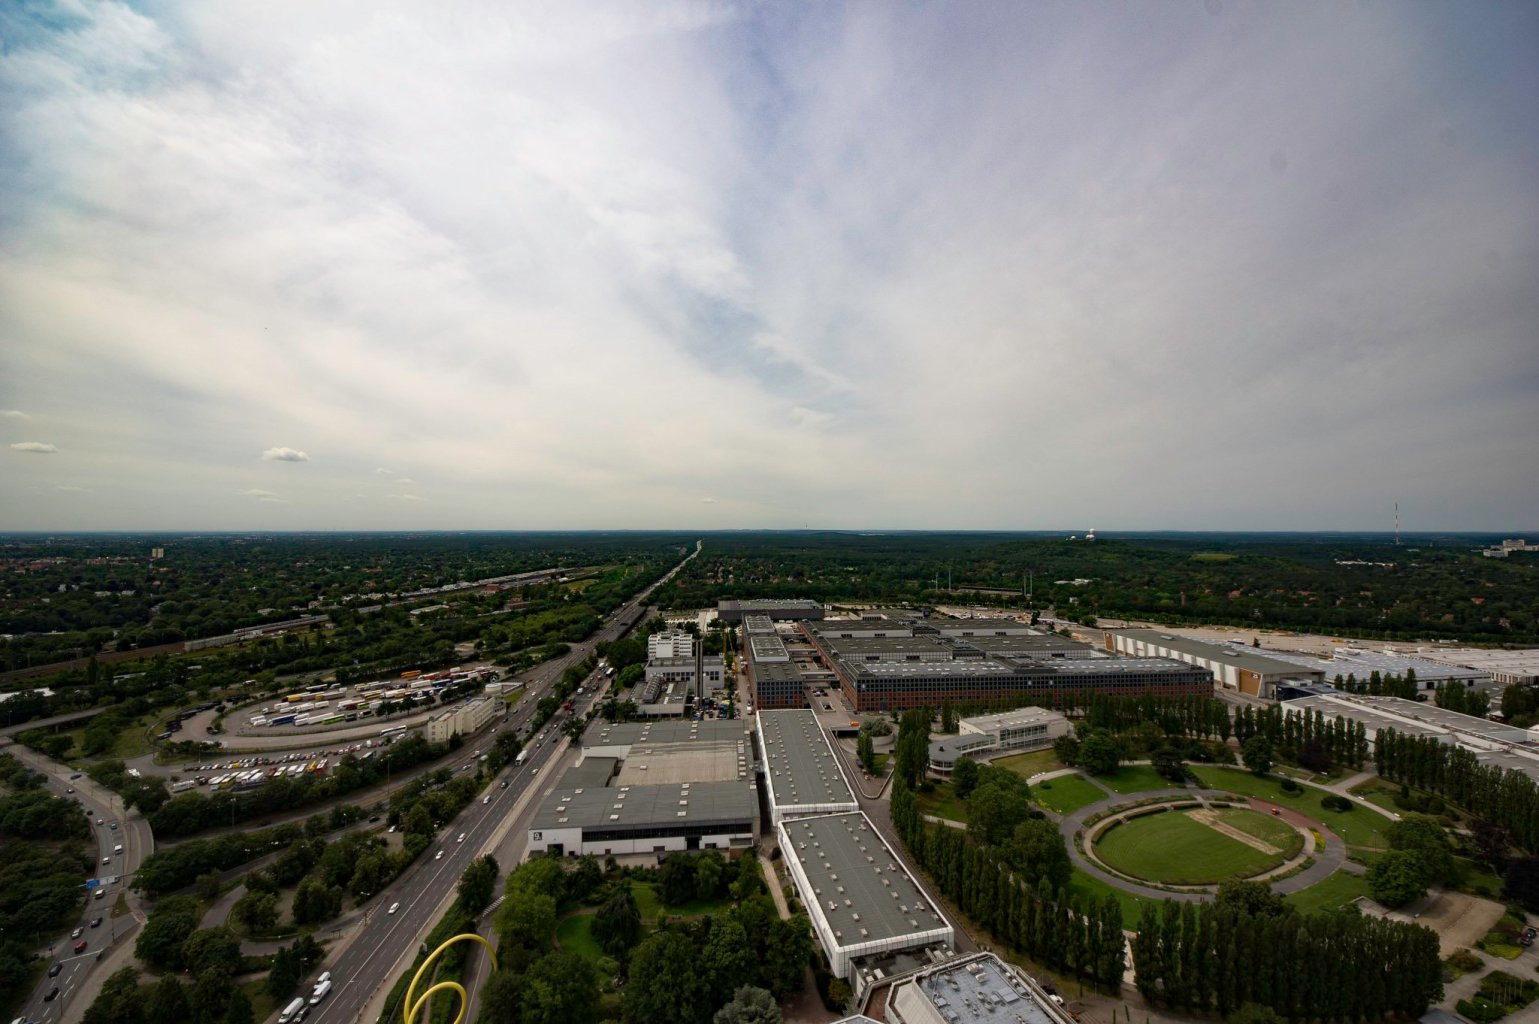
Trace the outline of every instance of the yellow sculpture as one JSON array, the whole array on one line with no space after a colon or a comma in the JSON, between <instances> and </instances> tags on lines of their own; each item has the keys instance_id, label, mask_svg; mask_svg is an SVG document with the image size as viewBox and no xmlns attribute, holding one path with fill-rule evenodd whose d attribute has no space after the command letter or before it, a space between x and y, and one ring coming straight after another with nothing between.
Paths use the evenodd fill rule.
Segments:
<instances>
[{"instance_id":1,"label":"yellow sculpture","mask_svg":"<svg viewBox=\"0 0 1539 1024\"><path fill-rule=\"evenodd\" d=\"M456 981L443 981L430 986L420 997L414 1000L413 996L423 973L429 969L437 957L452 945L463 940L472 940L479 943L486 949L494 972L496 968L495 953L486 938L474 933L463 933L447 940L431 953L415 973L407 992L403 1010L404 1024L411 1024L418 1011L434 993L445 990L451 990L457 993L460 999L460 1008L452 1024L461 1024L469 1005L468 995L464 987Z\"/></svg>"}]
</instances>

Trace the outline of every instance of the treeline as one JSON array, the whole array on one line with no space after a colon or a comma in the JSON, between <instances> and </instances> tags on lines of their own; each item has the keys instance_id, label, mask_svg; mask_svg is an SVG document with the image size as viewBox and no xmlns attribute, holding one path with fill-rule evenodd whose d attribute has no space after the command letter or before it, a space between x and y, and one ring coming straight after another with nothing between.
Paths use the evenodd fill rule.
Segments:
<instances>
[{"instance_id":1,"label":"treeline","mask_svg":"<svg viewBox=\"0 0 1539 1024\"><path fill-rule=\"evenodd\" d=\"M154 897L192 885L203 873L229 870L306 836L320 836L362 816L360 808L339 807L324 815L314 815L301 824L286 824L264 829L232 833L205 839L197 839L157 850L142 861L134 877L133 887Z\"/></svg>"},{"instance_id":2,"label":"treeline","mask_svg":"<svg viewBox=\"0 0 1539 1024\"><path fill-rule=\"evenodd\" d=\"M1528 851L1539 851L1539 784L1523 772L1480 763L1474 753L1458 745L1444 743L1435 737L1405 735L1392 730L1377 731L1374 748L1374 765L1380 777L1435 794L1484 821L1504 825L1517 845Z\"/></svg>"},{"instance_id":3,"label":"treeline","mask_svg":"<svg viewBox=\"0 0 1539 1024\"><path fill-rule=\"evenodd\" d=\"M1329 771L1334 765L1344 765L1360 771L1369 754L1369 742L1364 725L1339 717L1332 720L1316 709L1290 710L1285 703L1258 709L1248 704L1241 707L1234 717L1233 731L1242 746L1254 736L1264 737L1278 757L1317 772Z\"/></svg>"},{"instance_id":4,"label":"treeline","mask_svg":"<svg viewBox=\"0 0 1539 1024\"><path fill-rule=\"evenodd\" d=\"M1354 673L1349 673L1344 677L1340 672L1335 675L1333 683L1338 690L1359 695L1387 696L1410 700L1418 699L1420 690L1414 668L1407 670L1404 675L1383 674L1374 669L1366 679L1358 679Z\"/></svg>"},{"instance_id":5,"label":"treeline","mask_svg":"<svg viewBox=\"0 0 1539 1024\"><path fill-rule=\"evenodd\" d=\"M365 760L347 754L327 774L305 774L270 779L264 785L246 790L234 789L207 794L195 791L173 796L147 816L157 836L169 838L192 835L206 829L230 825L264 816L298 810L311 805L339 798L386 781L392 774L396 775L449 754L455 744L430 744L420 735L410 734L379 750L375 757Z\"/></svg>"},{"instance_id":6,"label":"treeline","mask_svg":"<svg viewBox=\"0 0 1539 1024\"><path fill-rule=\"evenodd\" d=\"M1242 883L1241 899L1226 899L1223 890L1216 902L1146 904L1131 948L1138 990L1150 1002L1184 1012L1216 1011L1224 1016L1251 1002L1265 1007L1292 1021L1350 1022L1379 1020L1388 1015L1413 1020L1441 997L1443 989L1437 934L1424 927L1349 912L1297 915L1259 883Z\"/></svg>"},{"instance_id":7,"label":"treeline","mask_svg":"<svg viewBox=\"0 0 1539 1024\"><path fill-rule=\"evenodd\" d=\"M961 912L1026 956L1114 991L1120 986L1125 965L1121 909L1116 897L1109 894L1100 900L1080 898L1061 887L1055 889L1047 878L1034 888L1010 868L1003 850L975 842L959 830L924 822L914 794L900 773L894 780L891 802L892 821L910 854Z\"/></svg>"}]
</instances>

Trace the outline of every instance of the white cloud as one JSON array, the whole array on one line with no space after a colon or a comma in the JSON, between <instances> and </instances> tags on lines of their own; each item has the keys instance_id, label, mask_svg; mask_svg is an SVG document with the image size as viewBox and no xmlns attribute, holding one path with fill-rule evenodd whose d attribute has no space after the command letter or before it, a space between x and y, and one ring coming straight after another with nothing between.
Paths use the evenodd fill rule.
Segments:
<instances>
[{"instance_id":1,"label":"white cloud","mask_svg":"<svg viewBox=\"0 0 1539 1024\"><path fill-rule=\"evenodd\" d=\"M36 528L147 526L241 526L228 494L250 482L282 487L304 511L295 528L685 526L711 524L947 527L1313 527L1381 525L1385 494L1397 493L1439 526L1501 528L1538 503L1531 264L1536 132L1523 76L1465 76L1452 55L1489 49L1438 41L1491 33L1492 67L1525 59L1513 5L1479 3L1476 16L1414 8L1226 7L1221 19L1183 8L699 4L484 5L447 19L400 0L350 10L300 0L102 3L53 19L18 14L0 70L0 142L8 151L6 272L0 276L0 382L39 419L72 410L54 436L114 499L106 509L49 494L58 460L20 460L0 483L0 522ZM324 451L325 471L246 476L228 454L261 449L278 435ZM434 500L417 509L349 498L369 475L414 488L378 456L430 473ZM262 461L309 461L297 448L267 448ZM729 494L709 511L678 495Z\"/></svg>"},{"instance_id":2,"label":"white cloud","mask_svg":"<svg viewBox=\"0 0 1539 1024\"><path fill-rule=\"evenodd\" d=\"M0 411L0 417L19 419L25 419L30 418L27 413L20 410L12 409L4 409Z\"/></svg>"},{"instance_id":3,"label":"white cloud","mask_svg":"<svg viewBox=\"0 0 1539 1024\"><path fill-rule=\"evenodd\" d=\"M10 443L10 448L16 451L29 453L44 454L51 454L58 453L60 449L55 444L31 441Z\"/></svg>"},{"instance_id":4,"label":"white cloud","mask_svg":"<svg viewBox=\"0 0 1539 1024\"><path fill-rule=\"evenodd\" d=\"M713 504L717 503L717 499L713 497L704 497L700 499L702 504Z\"/></svg>"},{"instance_id":5,"label":"white cloud","mask_svg":"<svg viewBox=\"0 0 1539 1024\"><path fill-rule=\"evenodd\" d=\"M426 500L419 496L407 493L397 494L392 496L399 500L409 502L416 502Z\"/></svg>"},{"instance_id":6,"label":"white cloud","mask_svg":"<svg viewBox=\"0 0 1539 1024\"><path fill-rule=\"evenodd\" d=\"M414 480L410 478L401 478L394 481L395 484L403 486L411 486L415 484Z\"/></svg>"},{"instance_id":7,"label":"white cloud","mask_svg":"<svg viewBox=\"0 0 1539 1024\"><path fill-rule=\"evenodd\" d=\"M63 492L82 493L88 493L90 489L72 485L56 485L54 488L55 491Z\"/></svg>"},{"instance_id":8,"label":"white cloud","mask_svg":"<svg viewBox=\"0 0 1539 1024\"><path fill-rule=\"evenodd\" d=\"M274 497L273 492L263 489L254 489L242 489L237 493L243 496L262 498Z\"/></svg>"}]
</instances>

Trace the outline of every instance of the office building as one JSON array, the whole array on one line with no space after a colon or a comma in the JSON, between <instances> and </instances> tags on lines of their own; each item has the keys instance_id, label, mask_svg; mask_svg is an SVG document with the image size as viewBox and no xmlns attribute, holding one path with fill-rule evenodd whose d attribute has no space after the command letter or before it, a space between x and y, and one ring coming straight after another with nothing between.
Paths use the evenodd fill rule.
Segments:
<instances>
[{"instance_id":1,"label":"office building","mask_svg":"<svg viewBox=\"0 0 1539 1024\"><path fill-rule=\"evenodd\" d=\"M500 701L479 697L462 703L444 711L430 720L425 731L426 738L431 743L445 743L454 735L469 735L479 730L497 713L505 707Z\"/></svg>"},{"instance_id":2,"label":"office building","mask_svg":"<svg viewBox=\"0 0 1539 1024\"><path fill-rule=\"evenodd\" d=\"M1026 707L1002 713L961 719L957 736L941 736L929 744L929 763L932 771L951 772L957 758L965 755L974 758L1041 749L1051 746L1055 739L1070 732L1070 722L1061 714L1041 707Z\"/></svg>"},{"instance_id":3,"label":"office building","mask_svg":"<svg viewBox=\"0 0 1539 1024\"><path fill-rule=\"evenodd\" d=\"M980 953L949 959L894 981L886 1001L886 1016L889 1024L970 1024L974 1022L997 1022L1001 1024L1074 1024L1074 1018L1030 977L991 953Z\"/></svg>"}]
</instances>

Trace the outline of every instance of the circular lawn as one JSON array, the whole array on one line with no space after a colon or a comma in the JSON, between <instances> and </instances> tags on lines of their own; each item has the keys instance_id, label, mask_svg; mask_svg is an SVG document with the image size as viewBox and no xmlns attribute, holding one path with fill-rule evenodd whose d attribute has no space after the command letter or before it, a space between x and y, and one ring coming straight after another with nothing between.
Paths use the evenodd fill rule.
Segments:
<instances>
[{"instance_id":1,"label":"circular lawn","mask_svg":"<svg viewBox=\"0 0 1539 1024\"><path fill-rule=\"evenodd\" d=\"M1273 817L1242 808L1184 808L1146 814L1117 822L1101 832L1094 842L1095 855L1109 867L1129 877L1157 883L1180 885L1215 884L1226 880L1252 877L1276 868L1297 855L1303 846L1303 836L1293 827Z\"/></svg>"}]
</instances>

